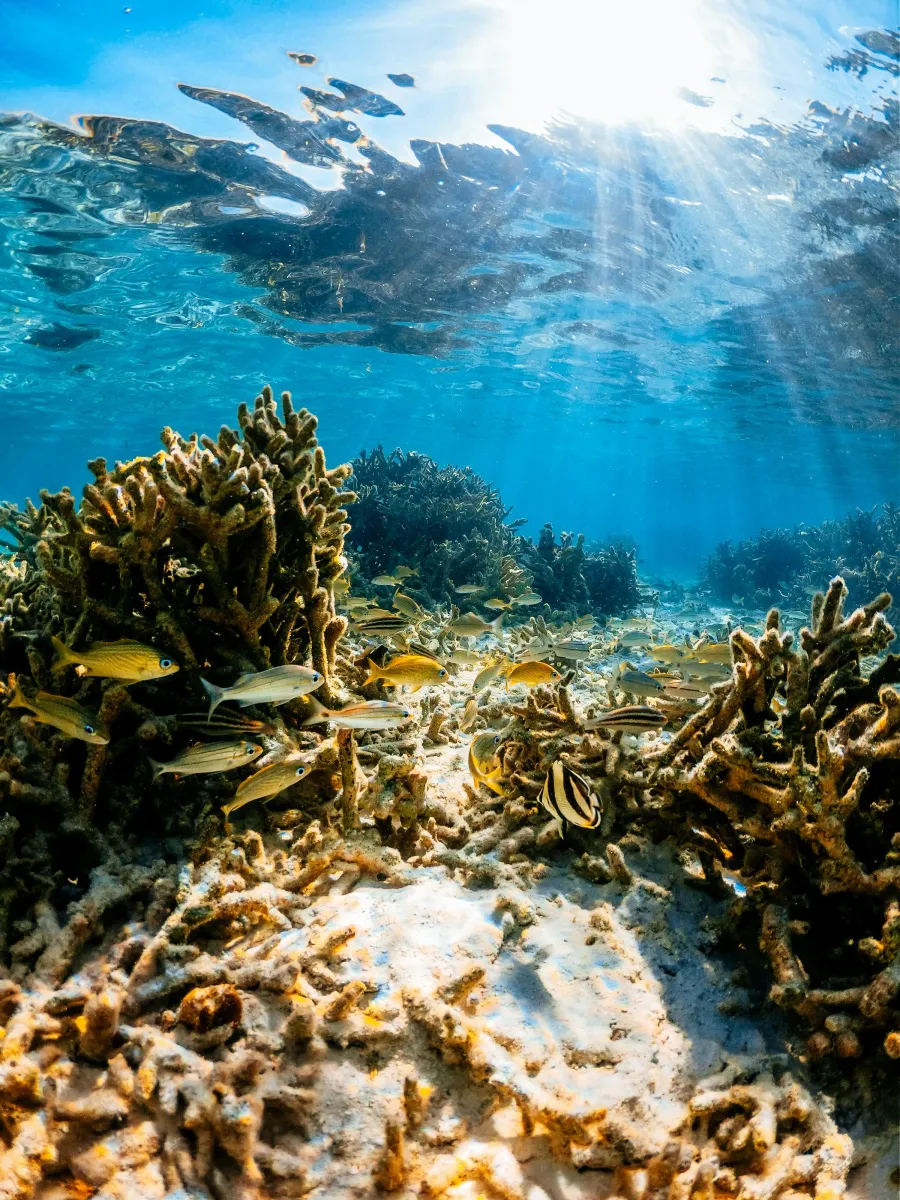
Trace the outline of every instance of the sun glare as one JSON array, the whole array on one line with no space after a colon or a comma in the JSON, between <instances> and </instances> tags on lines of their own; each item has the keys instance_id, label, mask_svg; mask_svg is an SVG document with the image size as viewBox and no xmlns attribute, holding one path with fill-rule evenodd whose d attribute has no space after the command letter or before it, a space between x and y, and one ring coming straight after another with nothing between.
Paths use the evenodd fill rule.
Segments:
<instances>
[{"instance_id":1,"label":"sun glare","mask_svg":"<svg viewBox=\"0 0 900 1200\"><path fill-rule=\"evenodd\" d=\"M466 51L466 67L479 69L481 89L490 90L497 110L509 115L496 118L536 129L551 116L566 112L580 118L614 124L636 122L670 128L690 125L719 129L735 116L722 85L746 74L752 55L751 37L735 21L724 16L722 5L711 11L704 0L643 0L629 5L618 0L470 0L474 26Z\"/></svg>"}]
</instances>

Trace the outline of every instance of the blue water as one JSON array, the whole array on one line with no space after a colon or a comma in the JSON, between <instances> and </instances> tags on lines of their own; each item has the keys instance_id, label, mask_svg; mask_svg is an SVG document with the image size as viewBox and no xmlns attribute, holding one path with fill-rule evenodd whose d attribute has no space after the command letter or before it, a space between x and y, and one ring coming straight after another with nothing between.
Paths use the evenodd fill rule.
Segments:
<instances>
[{"instance_id":1,"label":"blue water","mask_svg":"<svg viewBox=\"0 0 900 1200\"><path fill-rule=\"evenodd\" d=\"M643 570L690 579L716 542L896 499L900 445L897 42L886 31L897 18L892 3L769 5L652 5L630 18L614 5L510 3L353 3L57 4L0 4L0 381L6 428L0 497L18 501L44 487L82 486L88 457L126 458L155 450L160 427L213 432L268 379L317 412L331 462L383 442L477 469L536 531L544 521L597 538L623 533L637 540ZM297 66L286 51L317 54L314 66ZM415 87L398 87L386 73L413 75Z\"/></svg>"}]
</instances>

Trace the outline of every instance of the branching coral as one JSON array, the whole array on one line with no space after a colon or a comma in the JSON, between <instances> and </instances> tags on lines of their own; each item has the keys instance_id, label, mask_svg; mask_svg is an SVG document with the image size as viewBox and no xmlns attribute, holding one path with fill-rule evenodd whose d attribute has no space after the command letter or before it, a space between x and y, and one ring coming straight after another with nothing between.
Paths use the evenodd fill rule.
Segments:
<instances>
[{"instance_id":1,"label":"branching coral","mask_svg":"<svg viewBox=\"0 0 900 1200\"><path fill-rule=\"evenodd\" d=\"M535 589L552 609L577 615L592 610L601 615L625 614L635 608L639 598L635 556L632 550L620 543L586 548L583 535L562 534L558 542L549 522L541 530L537 544L520 538L516 552L519 560L532 576Z\"/></svg>"}]
</instances>

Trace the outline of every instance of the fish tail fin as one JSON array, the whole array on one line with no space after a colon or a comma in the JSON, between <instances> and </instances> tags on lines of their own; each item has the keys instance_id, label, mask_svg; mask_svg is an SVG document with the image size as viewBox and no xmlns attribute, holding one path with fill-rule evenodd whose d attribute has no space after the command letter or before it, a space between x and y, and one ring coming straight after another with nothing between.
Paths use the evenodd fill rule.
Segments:
<instances>
[{"instance_id":1,"label":"fish tail fin","mask_svg":"<svg viewBox=\"0 0 900 1200\"><path fill-rule=\"evenodd\" d=\"M369 660L368 664L369 670L369 674L365 680L363 686L366 686L379 681L384 678L382 673L377 666Z\"/></svg>"},{"instance_id":2,"label":"fish tail fin","mask_svg":"<svg viewBox=\"0 0 900 1200\"><path fill-rule=\"evenodd\" d=\"M312 695L306 697L308 702L309 714L303 722L301 723L303 727L322 722L327 721L331 715L328 709Z\"/></svg>"},{"instance_id":3,"label":"fish tail fin","mask_svg":"<svg viewBox=\"0 0 900 1200\"><path fill-rule=\"evenodd\" d=\"M51 643L55 652L52 667L54 671L59 670L77 660L70 649L61 639L54 635L51 635Z\"/></svg>"},{"instance_id":4,"label":"fish tail fin","mask_svg":"<svg viewBox=\"0 0 900 1200\"><path fill-rule=\"evenodd\" d=\"M499 636L502 631L503 612L502 612L490 623L492 632L495 636Z\"/></svg>"},{"instance_id":5,"label":"fish tail fin","mask_svg":"<svg viewBox=\"0 0 900 1200\"><path fill-rule=\"evenodd\" d=\"M31 702L25 697L21 691L19 680L17 678L14 683L11 697L8 703L7 707L12 708L19 708L23 707L33 709Z\"/></svg>"},{"instance_id":6,"label":"fish tail fin","mask_svg":"<svg viewBox=\"0 0 900 1200\"><path fill-rule=\"evenodd\" d=\"M201 683L206 693L210 700L210 705L207 717L207 721L212 717L216 709L223 700L225 689L219 687L202 678Z\"/></svg>"},{"instance_id":7,"label":"fish tail fin","mask_svg":"<svg viewBox=\"0 0 900 1200\"><path fill-rule=\"evenodd\" d=\"M152 782L154 783L164 771L164 764L162 764L148 756L148 761L152 770Z\"/></svg>"}]
</instances>

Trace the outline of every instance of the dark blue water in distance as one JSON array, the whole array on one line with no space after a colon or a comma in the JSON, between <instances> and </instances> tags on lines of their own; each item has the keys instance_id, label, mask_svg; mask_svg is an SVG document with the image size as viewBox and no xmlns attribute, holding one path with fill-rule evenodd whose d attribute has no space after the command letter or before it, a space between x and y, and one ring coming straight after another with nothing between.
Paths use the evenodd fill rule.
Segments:
<instances>
[{"instance_id":1,"label":"dark blue water in distance","mask_svg":"<svg viewBox=\"0 0 900 1200\"><path fill-rule=\"evenodd\" d=\"M42 487L81 489L88 457L153 453L161 426L212 433L268 380L317 413L330 462L384 443L477 469L531 525L636 539L642 571L692 579L716 542L900 499L900 393L898 389L898 44L894 3L661 3L633 6L576 0L439 0L84 4L0 1L0 394L4 418L2 497L19 502ZM304 66L289 53L318 56Z\"/></svg>"}]
</instances>

